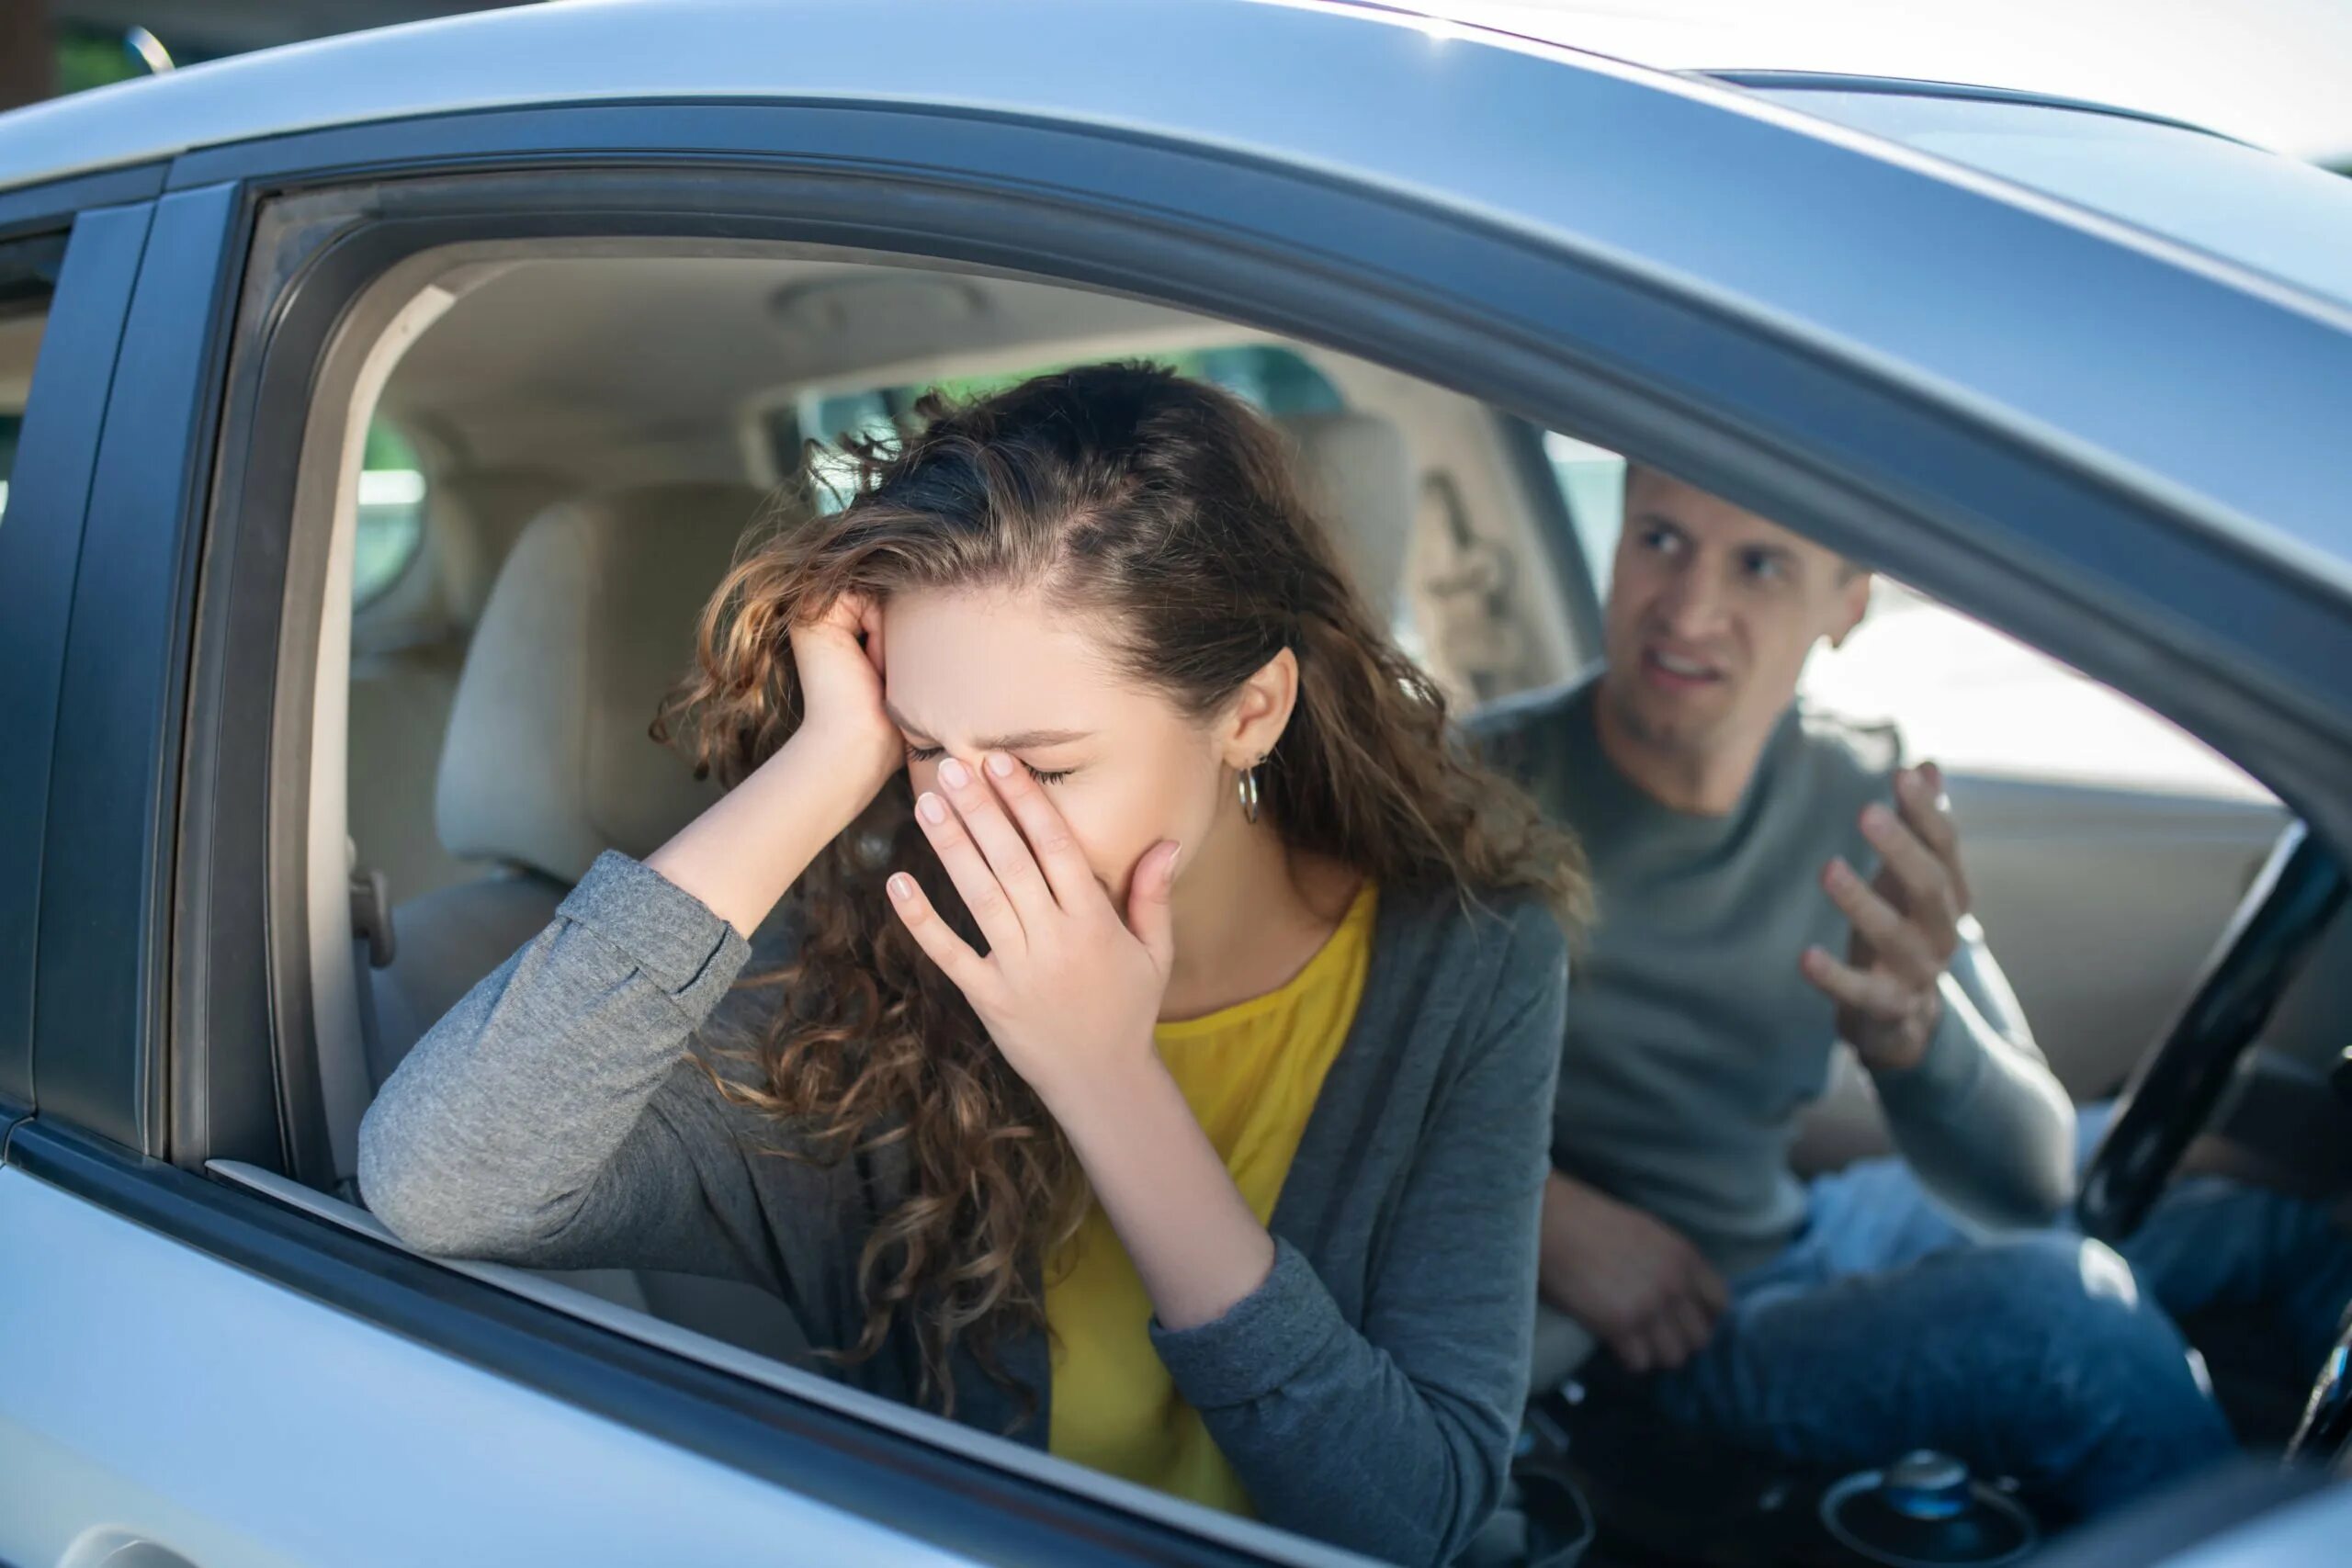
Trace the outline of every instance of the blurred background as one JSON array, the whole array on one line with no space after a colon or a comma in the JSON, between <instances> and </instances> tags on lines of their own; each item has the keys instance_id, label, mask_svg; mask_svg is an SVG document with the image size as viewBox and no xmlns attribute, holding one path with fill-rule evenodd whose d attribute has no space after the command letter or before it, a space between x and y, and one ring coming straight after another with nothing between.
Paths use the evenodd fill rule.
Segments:
<instances>
[{"instance_id":1,"label":"blurred background","mask_svg":"<svg viewBox=\"0 0 2352 1568\"><path fill-rule=\"evenodd\" d=\"M0 0L0 108L96 86L161 69L345 32L498 6L506 0ZM140 28L153 44L132 38Z\"/></svg>"}]
</instances>

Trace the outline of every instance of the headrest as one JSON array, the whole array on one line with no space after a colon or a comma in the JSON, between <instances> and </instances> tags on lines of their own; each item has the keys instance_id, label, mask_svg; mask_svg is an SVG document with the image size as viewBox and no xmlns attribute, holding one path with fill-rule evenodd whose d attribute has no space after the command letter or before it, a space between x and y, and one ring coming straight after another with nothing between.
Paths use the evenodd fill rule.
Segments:
<instances>
[{"instance_id":1,"label":"headrest","mask_svg":"<svg viewBox=\"0 0 2352 1568\"><path fill-rule=\"evenodd\" d=\"M1300 479L1309 503L1330 527L1342 561L1384 628L1394 613L1402 585L1416 510L1415 474L1403 435L1391 421L1360 411L1283 414L1273 421L1297 448Z\"/></svg>"},{"instance_id":2,"label":"headrest","mask_svg":"<svg viewBox=\"0 0 2352 1568\"><path fill-rule=\"evenodd\" d=\"M442 600L450 623L461 632L476 625L483 613L499 568L528 524L563 497L566 489L557 477L531 469L479 469L454 474L436 483L428 497L428 525L433 527Z\"/></svg>"},{"instance_id":3,"label":"headrest","mask_svg":"<svg viewBox=\"0 0 2352 1568\"><path fill-rule=\"evenodd\" d=\"M695 783L684 760L646 733L663 694L691 663L696 617L729 566L737 542L764 505L761 492L733 484L672 484L623 491L561 503L530 521L499 571L467 654L441 758L435 804L437 833L452 854L518 863L571 883L608 846L639 857L650 852L717 797L716 786Z\"/></svg>"},{"instance_id":4,"label":"headrest","mask_svg":"<svg viewBox=\"0 0 2352 1568\"><path fill-rule=\"evenodd\" d=\"M354 657L389 654L462 638L479 620L499 566L526 523L567 495L569 488L558 477L529 469L465 470L434 478L424 502L421 570L405 570L383 594L355 610L351 634Z\"/></svg>"}]
</instances>

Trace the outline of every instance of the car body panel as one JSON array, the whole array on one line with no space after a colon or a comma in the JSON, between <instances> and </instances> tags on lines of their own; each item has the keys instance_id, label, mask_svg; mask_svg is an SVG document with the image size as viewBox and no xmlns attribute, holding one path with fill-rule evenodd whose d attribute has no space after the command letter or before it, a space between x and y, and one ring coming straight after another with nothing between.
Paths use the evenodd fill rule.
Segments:
<instances>
[{"instance_id":1,"label":"car body panel","mask_svg":"<svg viewBox=\"0 0 2352 1568\"><path fill-rule=\"evenodd\" d=\"M935 203L972 191L1102 204L1112 147L1223 168L1261 201L1280 177L1388 204L1423 244L1475 242L1615 288L1664 320L1707 319L1728 349L1655 396L1719 409L1735 378L1801 359L1961 436L2005 442L2027 478L2112 492L2109 525L1985 514L1971 547L2083 597L2122 600L2137 636L2178 627L2170 677L2187 649L2224 648L2232 672L2266 671L2322 757L2352 733L2352 698L2313 674L2352 644L2344 458L2327 394L2352 376L2352 329L2328 304L2061 205L1715 86L1340 7L1207 0L1179 9L1036 0L907 4L883 33L867 6L680 4L530 8L224 62L10 116L0 141L0 183L23 197L78 170L174 164L134 302L67 639L53 794L74 808L45 828L37 1031L44 1122L16 1130L0 1179L0 1248L71 1259L38 1290L0 1300L0 1497L39 1496L38 1535L0 1535L7 1554L57 1556L77 1519L119 1518L189 1555L361 1562L335 1527L348 1509L413 1558L569 1547L570 1561L637 1561L679 1544L628 1533L666 1522L701 1556L753 1550L810 1562L936 1560L840 1500L912 1449L844 1421L829 1432L841 1491L812 1499L742 1456L700 1456L546 1380L495 1375L469 1281L304 1217L270 1262L175 1210L262 1201L140 1156L176 1150L164 1098L166 981L195 944L172 920L173 850L189 694L198 558L242 248L259 187L351 186L447 167L562 170L624 162L649 180L725 164L797 178L831 155L836 186L929 177ZM1042 1559L1039 1539L1083 1542L1113 1561L1238 1561L1242 1550L1071 1502L1028 1476L1019 1504L944 1460L905 1487L910 1507L978 1520L972 1557ZM1541 361L1575 358L1580 324L1498 294L1474 325ZM1155 199L1248 228L1242 198L1206 182ZM110 1375L152 1401L89 1401L74 1380L103 1353ZM605 1332L517 1310L502 1320L509 1338ZM1301 276L1341 262L1293 234L1267 242ZM609 1528L567 1536L582 1476L619 1478L576 1517ZM1402 310L1352 345L1407 356ZM436 1517L480 1529L458 1542L419 1534ZM575 1337L571 1389L603 1370ZM722 1399L706 1377L663 1409ZM2242 598L2183 604L2205 582L2239 589ZM288 1389L344 1401L323 1422ZM112 1141L60 1156L72 1126ZM98 1175L72 1190L51 1178L72 1162ZM1136 73L1089 69L1103 57L1149 61ZM2218 548L2239 574L2196 571ZM1144 181L1114 194L1134 217Z\"/></svg>"},{"instance_id":2,"label":"car body panel","mask_svg":"<svg viewBox=\"0 0 2352 1568\"><path fill-rule=\"evenodd\" d=\"M164 1542L187 1563L406 1568L423 1562L785 1562L918 1566L966 1560L722 1465L312 1302L85 1201L19 1169L0 1168L0 1235L54 1266L17 1270L0 1298L0 1345L40 1344L41 1357L10 1357L0 1432L0 1536L13 1562L90 1562L89 1528L100 1519L124 1541Z\"/></svg>"},{"instance_id":3,"label":"car body panel","mask_svg":"<svg viewBox=\"0 0 2352 1568\"><path fill-rule=\"evenodd\" d=\"M2031 199L1735 91L1474 32L1438 37L1387 13L1243 0L1128 8L1069 0L913 0L897 9L888 49L876 49L871 9L842 0L779 7L734 0L488 12L232 60L17 111L0 161L0 184L305 129L541 103L758 100L909 105L1080 125L1295 164L1469 214L1693 292L2139 484L2154 499L2298 555L2303 569L2346 588L2343 459L2330 457L2333 390L2352 382L2352 314L2239 273L2208 279L2204 260L2052 201ZM1324 66L1306 92L1287 62L1312 57ZM1103 72L1103 59L1151 60L1148 73ZM1550 149L1598 147L1609 156L1560 159Z\"/></svg>"}]
</instances>

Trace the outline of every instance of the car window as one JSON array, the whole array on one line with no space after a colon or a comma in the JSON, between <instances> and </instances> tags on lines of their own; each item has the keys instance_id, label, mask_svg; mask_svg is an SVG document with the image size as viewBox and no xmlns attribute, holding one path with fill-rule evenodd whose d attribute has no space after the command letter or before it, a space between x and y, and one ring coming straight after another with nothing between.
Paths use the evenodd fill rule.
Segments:
<instances>
[{"instance_id":1,"label":"car window","mask_svg":"<svg viewBox=\"0 0 2352 1568\"><path fill-rule=\"evenodd\" d=\"M2051 195L2346 302L2352 302L2352 181L2213 134L2159 121L2045 104L1904 93L1770 89L1764 94L1791 107L1878 135Z\"/></svg>"},{"instance_id":2,"label":"car window","mask_svg":"<svg viewBox=\"0 0 2352 1568\"><path fill-rule=\"evenodd\" d=\"M1080 361L1043 363L1007 374L946 378L929 383L809 391L768 424L777 472L789 474L799 468L803 442L812 440L830 446L845 436L888 433L924 393L935 389L956 399L980 395ZM1291 348L1270 344L1241 344L1173 353L1137 355L1224 388L1271 414L1339 412L1346 404L1327 377ZM830 510L844 502L848 468L837 456L820 455L813 468L819 505ZM1110 356L1097 353L1085 357L1090 361Z\"/></svg>"},{"instance_id":3,"label":"car window","mask_svg":"<svg viewBox=\"0 0 2352 1568\"><path fill-rule=\"evenodd\" d=\"M46 322L47 294L44 289L12 301L0 293L0 519L6 519L9 489L39 347Z\"/></svg>"},{"instance_id":4,"label":"car window","mask_svg":"<svg viewBox=\"0 0 2352 1568\"><path fill-rule=\"evenodd\" d=\"M1876 582L1866 619L1840 649L1816 648L1798 689L1811 702L1854 719L1890 719L1901 725L1908 751L1962 772L2259 799L2268 792L2227 760L2137 704L2050 658L1883 575ZM1617 453L1558 433L1547 433L1544 446L1600 602L1605 604L1622 521L1625 462Z\"/></svg>"},{"instance_id":5,"label":"car window","mask_svg":"<svg viewBox=\"0 0 2352 1568\"><path fill-rule=\"evenodd\" d=\"M5 520L8 498L9 476L13 469L19 433L22 425L22 415L16 412L0 413L0 520Z\"/></svg>"},{"instance_id":6,"label":"car window","mask_svg":"<svg viewBox=\"0 0 2352 1568\"><path fill-rule=\"evenodd\" d=\"M423 542L425 478L413 445L397 428L379 420L370 425L358 484L356 540L353 577L354 605L364 605L386 593L420 553Z\"/></svg>"}]
</instances>

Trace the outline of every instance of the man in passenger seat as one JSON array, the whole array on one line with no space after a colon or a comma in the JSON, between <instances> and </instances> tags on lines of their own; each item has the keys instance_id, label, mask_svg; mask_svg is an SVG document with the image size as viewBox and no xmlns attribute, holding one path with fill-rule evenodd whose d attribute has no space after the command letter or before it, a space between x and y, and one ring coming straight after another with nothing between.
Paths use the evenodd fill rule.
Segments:
<instances>
[{"instance_id":1,"label":"man in passenger seat","mask_svg":"<svg viewBox=\"0 0 2352 1568\"><path fill-rule=\"evenodd\" d=\"M2120 1258L2057 1226L2073 1193L2079 1146L2075 1110L2044 1062L1973 920L1961 846L1935 766L1901 767L1897 737L1804 712L1793 699L1812 646L1842 641L1865 613L1869 574L1781 527L1663 474L1632 472L1605 629L1606 671L1571 688L1516 700L1480 719L1480 743L1585 838L1600 913L1570 1005L1543 1226L1542 1293L1594 1333L1664 1415L1748 1447L1824 1465L1869 1466L1925 1445L2018 1480L2065 1512L2098 1511L2230 1452L2233 1438L2170 1315L2228 1301L2274 1303L2317 1365L2352 1285L2352 1248L2316 1205L2208 1178L2177 1182ZM1799 1111L1821 1093L1841 1039L1870 1073L1899 1154L1804 1184L1788 1164Z\"/></svg>"}]
</instances>

